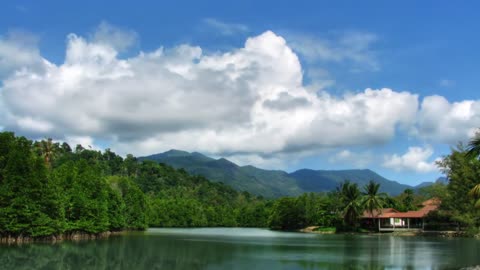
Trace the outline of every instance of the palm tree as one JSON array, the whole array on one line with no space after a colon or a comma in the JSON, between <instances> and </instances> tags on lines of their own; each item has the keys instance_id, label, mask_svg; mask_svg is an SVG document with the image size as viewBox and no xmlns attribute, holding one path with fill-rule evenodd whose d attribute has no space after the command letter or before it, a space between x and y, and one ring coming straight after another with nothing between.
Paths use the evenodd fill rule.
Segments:
<instances>
[{"instance_id":1,"label":"palm tree","mask_svg":"<svg viewBox=\"0 0 480 270\"><path fill-rule=\"evenodd\" d=\"M480 155L480 132L477 132L474 137L469 143L467 149L467 156L471 158L478 158ZM470 190L469 195L473 197L476 201L475 206L476 208L480 208L480 184L478 184L471 189L473 190Z\"/></svg>"},{"instance_id":2,"label":"palm tree","mask_svg":"<svg viewBox=\"0 0 480 270\"><path fill-rule=\"evenodd\" d=\"M383 208L385 201L384 202L385 194L383 193L379 193L380 184L376 183L372 179L364 188L362 203L363 208L367 210L370 214L372 218L372 224L375 224L375 219L373 215L373 211L376 210Z\"/></svg>"},{"instance_id":3,"label":"palm tree","mask_svg":"<svg viewBox=\"0 0 480 270\"><path fill-rule=\"evenodd\" d=\"M469 195L473 197L476 201L475 204L475 208L480 208L480 184L478 184L472 188L469 193Z\"/></svg>"},{"instance_id":4,"label":"palm tree","mask_svg":"<svg viewBox=\"0 0 480 270\"><path fill-rule=\"evenodd\" d=\"M343 214L344 220L348 225L352 227L354 226L361 211L361 206L360 197L361 193L356 183L350 183L349 181L345 181L341 186L339 192L340 190L340 195L342 199L343 205Z\"/></svg>"},{"instance_id":5,"label":"palm tree","mask_svg":"<svg viewBox=\"0 0 480 270\"><path fill-rule=\"evenodd\" d=\"M55 144L51 138L46 139L48 140L42 140L40 143L40 151L42 156L43 156L46 166L49 168L51 167L52 160L54 157L56 153L55 149L57 145Z\"/></svg>"},{"instance_id":6,"label":"palm tree","mask_svg":"<svg viewBox=\"0 0 480 270\"><path fill-rule=\"evenodd\" d=\"M414 190L409 188L406 188L401 195L402 196L403 196L402 200L401 200L403 204L403 211L406 211L415 210L414 201Z\"/></svg>"},{"instance_id":7,"label":"palm tree","mask_svg":"<svg viewBox=\"0 0 480 270\"><path fill-rule=\"evenodd\" d=\"M480 156L480 132L477 132L474 137L474 138L471 139L467 147L467 156L471 158L476 158Z\"/></svg>"}]
</instances>

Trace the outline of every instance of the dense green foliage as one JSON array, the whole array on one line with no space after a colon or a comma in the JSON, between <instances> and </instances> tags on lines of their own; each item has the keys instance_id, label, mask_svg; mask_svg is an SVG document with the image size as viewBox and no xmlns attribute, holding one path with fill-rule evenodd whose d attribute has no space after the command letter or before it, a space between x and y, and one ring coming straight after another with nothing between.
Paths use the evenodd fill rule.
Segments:
<instances>
[{"instance_id":1,"label":"dense green foliage","mask_svg":"<svg viewBox=\"0 0 480 270\"><path fill-rule=\"evenodd\" d=\"M124 159L108 149L103 152L83 148L79 144L74 150L66 143L61 144L48 140L33 142L23 137L16 137L13 133L3 132L0 137L0 236L24 236L39 237L66 233L83 232L95 234L109 230L144 229L149 226L173 226L177 227L198 226L247 226L266 227L270 206L265 200L252 196L248 192L241 193L220 183L213 183L202 177L188 175L184 170L176 170L169 166L147 161L140 163L130 154Z\"/></svg>"},{"instance_id":2,"label":"dense green foliage","mask_svg":"<svg viewBox=\"0 0 480 270\"><path fill-rule=\"evenodd\" d=\"M451 154L443 158L443 159L439 164L442 169L449 179L449 183L447 186L447 191L442 201L442 209L445 213L444 214L450 217L451 221L458 223L462 227L474 227L480 225L480 221L479 219L480 213L479 209L475 207L476 200L474 196L469 196L476 185L480 184L480 161L477 157L472 158L468 153L468 152L461 143L457 148L453 149Z\"/></svg>"},{"instance_id":3,"label":"dense green foliage","mask_svg":"<svg viewBox=\"0 0 480 270\"><path fill-rule=\"evenodd\" d=\"M136 180L143 192L147 194L149 205L149 222L150 226L173 227L225 226L261 227L265 227L268 214L266 201L253 196L246 192L241 193L221 183L214 183L201 176L191 176L184 169L176 170L169 166L148 161L138 164Z\"/></svg>"},{"instance_id":4,"label":"dense green foliage","mask_svg":"<svg viewBox=\"0 0 480 270\"><path fill-rule=\"evenodd\" d=\"M113 172L122 170L121 163L115 164L111 151L102 153L77 147L74 153L67 144L61 145L50 140L33 143L23 137L15 137L13 133L0 133L0 208L0 236L29 236L36 237L75 232L99 233L109 230L132 229L144 229L147 225L146 213L147 207L145 196L133 181L127 177L120 179L109 179ZM117 161L121 160L115 155Z\"/></svg>"},{"instance_id":5,"label":"dense green foliage","mask_svg":"<svg viewBox=\"0 0 480 270\"><path fill-rule=\"evenodd\" d=\"M286 197L278 199L274 202L268 224L270 228L281 230L294 230L313 225L327 227L336 226L341 220L339 213L340 212L338 197L336 193L332 192L330 193L306 193L295 198L290 197Z\"/></svg>"},{"instance_id":6,"label":"dense green foliage","mask_svg":"<svg viewBox=\"0 0 480 270\"><path fill-rule=\"evenodd\" d=\"M467 156L471 159L478 160L480 157L480 133L477 132L474 138L469 142L467 150ZM473 198L475 202L475 208L479 209L480 207L480 183L478 183L469 191L469 196Z\"/></svg>"}]
</instances>

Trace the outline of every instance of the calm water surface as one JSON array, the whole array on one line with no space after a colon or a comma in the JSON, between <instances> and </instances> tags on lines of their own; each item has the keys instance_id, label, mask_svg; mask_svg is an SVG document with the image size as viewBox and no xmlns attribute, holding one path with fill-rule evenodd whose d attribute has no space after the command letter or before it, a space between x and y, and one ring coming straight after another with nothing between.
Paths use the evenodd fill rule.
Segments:
<instances>
[{"instance_id":1,"label":"calm water surface","mask_svg":"<svg viewBox=\"0 0 480 270\"><path fill-rule=\"evenodd\" d=\"M219 269L378 269L455 269L480 264L480 240L465 238L446 239L429 237L406 237L355 235L322 235L276 232L260 229L210 228L208 229L151 229L143 233L132 233L103 240L78 242L64 242L60 244L32 244L17 246L0 246L0 269Z\"/></svg>"}]
</instances>

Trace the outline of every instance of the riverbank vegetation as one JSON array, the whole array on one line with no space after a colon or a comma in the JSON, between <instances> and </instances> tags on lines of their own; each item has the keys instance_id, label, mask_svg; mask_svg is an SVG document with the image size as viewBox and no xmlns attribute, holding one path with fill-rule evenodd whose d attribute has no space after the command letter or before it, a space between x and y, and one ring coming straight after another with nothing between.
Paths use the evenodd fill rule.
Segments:
<instances>
[{"instance_id":1,"label":"riverbank vegetation","mask_svg":"<svg viewBox=\"0 0 480 270\"><path fill-rule=\"evenodd\" d=\"M416 191L409 189L394 197L379 192L379 184L372 181L363 187L345 180L335 191L323 193L306 193L300 196L268 199L237 191L221 183L212 182L201 176L190 175L186 171L150 161L139 161L130 154L123 158L108 149L103 152L77 145L73 150L69 144L54 142L50 139L34 142L9 132L1 132L0 140L0 238L39 238L53 236L71 235L76 233L99 234L107 231L142 230L148 227L212 227L216 226L241 227L267 227L279 230L296 230L310 226L319 226L319 230L360 231L360 217L364 211L371 213L380 208L394 208L400 211L416 210L422 201L435 197L442 201L441 208L427 217L430 229L445 229L478 230L480 205L480 162L473 143L467 147L460 145L441 160L438 164L448 178L448 185L438 183Z\"/></svg>"},{"instance_id":2,"label":"riverbank vegetation","mask_svg":"<svg viewBox=\"0 0 480 270\"><path fill-rule=\"evenodd\" d=\"M277 200L274 204L269 224L271 228L293 230L308 226L330 227L335 226L338 231L361 231L359 218L364 211L371 214L375 210L386 208L392 208L402 211L418 210L421 202L435 197L441 201L440 209L433 211L426 217L426 230L457 230L464 231L471 235L478 234L480 225L480 134L477 134L467 146L460 144L451 150L450 154L443 157L437 164L439 168L446 176L448 180L447 184L437 183L421 188L416 191L409 189L404 190L401 194L395 197L379 193L379 185L373 182L361 188L355 184L346 181L335 191L325 194L311 194L293 198Z\"/></svg>"},{"instance_id":3,"label":"riverbank vegetation","mask_svg":"<svg viewBox=\"0 0 480 270\"><path fill-rule=\"evenodd\" d=\"M189 175L183 170L176 170L168 166L147 161L140 163L131 155L122 158L108 149L103 152L85 148L79 144L73 149L66 143L62 144L48 140L33 142L23 137L17 137L11 132L1 132L0 140L0 238L41 238L49 236L66 236L77 233L99 234L106 231L133 230L142 230L150 226L176 227L213 226L231 226L264 227L267 221L269 205L267 201L244 192L238 192L220 183L213 183L202 177Z\"/></svg>"},{"instance_id":4,"label":"riverbank vegetation","mask_svg":"<svg viewBox=\"0 0 480 270\"><path fill-rule=\"evenodd\" d=\"M451 154L443 158L438 164L441 169L448 178L448 184L440 196L442 200L442 205L439 211L435 213L430 217L433 222L454 224L459 228L463 230L469 230L474 232L478 232L480 225L480 204L479 200L480 196L479 192L480 190L480 135L478 132L476 136L467 146L460 144L453 148Z\"/></svg>"}]
</instances>

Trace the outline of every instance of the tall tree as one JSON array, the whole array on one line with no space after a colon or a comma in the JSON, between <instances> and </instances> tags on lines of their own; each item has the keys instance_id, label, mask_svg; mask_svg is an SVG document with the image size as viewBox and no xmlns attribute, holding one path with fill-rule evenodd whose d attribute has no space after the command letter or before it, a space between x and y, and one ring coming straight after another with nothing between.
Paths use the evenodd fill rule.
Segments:
<instances>
[{"instance_id":1,"label":"tall tree","mask_svg":"<svg viewBox=\"0 0 480 270\"><path fill-rule=\"evenodd\" d=\"M52 162L56 155L59 148L59 144L53 142L52 138L48 138L48 139L37 142L36 141L34 145L38 152L42 157L47 167L47 168L51 168Z\"/></svg>"},{"instance_id":2,"label":"tall tree","mask_svg":"<svg viewBox=\"0 0 480 270\"><path fill-rule=\"evenodd\" d=\"M471 158L478 158L480 155L480 132L477 132L474 137L474 138L471 139L467 147L467 156Z\"/></svg>"},{"instance_id":3,"label":"tall tree","mask_svg":"<svg viewBox=\"0 0 480 270\"><path fill-rule=\"evenodd\" d=\"M343 214L344 220L347 225L352 228L356 226L357 221L362 209L361 208L361 193L356 183L352 183L346 180L340 187L340 194L343 204Z\"/></svg>"},{"instance_id":4,"label":"tall tree","mask_svg":"<svg viewBox=\"0 0 480 270\"><path fill-rule=\"evenodd\" d=\"M477 189L475 187L480 184L480 159L469 157L468 150L460 143L457 148L453 149L451 154L444 157L438 164L449 180L447 188L448 192L448 196L442 201L442 208L451 214L453 220L466 227L473 226L479 222L475 207L476 203L472 197ZM468 196L470 193L472 196Z\"/></svg>"},{"instance_id":5,"label":"tall tree","mask_svg":"<svg viewBox=\"0 0 480 270\"><path fill-rule=\"evenodd\" d=\"M473 139L469 142L467 149L468 150L467 155L468 157L477 159L480 155L480 132L477 132ZM473 187L469 193L476 201L475 206L476 208L480 208L480 183Z\"/></svg>"},{"instance_id":6,"label":"tall tree","mask_svg":"<svg viewBox=\"0 0 480 270\"><path fill-rule=\"evenodd\" d=\"M398 208L397 210L403 211L407 211L416 210L416 204L418 201L416 202L416 200L415 193L413 189L407 188L401 194L396 197L396 199L398 203Z\"/></svg>"},{"instance_id":7,"label":"tall tree","mask_svg":"<svg viewBox=\"0 0 480 270\"><path fill-rule=\"evenodd\" d=\"M380 184L376 183L372 179L364 188L362 203L363 208L367 210L370 214L372 218L372 224L375 224L375 219L373 216L373 212L382 208L383 208L385 194L381 193L379 193Z\"/></svg>"}]
</instances>

